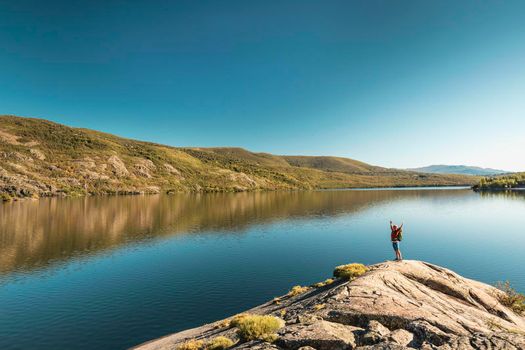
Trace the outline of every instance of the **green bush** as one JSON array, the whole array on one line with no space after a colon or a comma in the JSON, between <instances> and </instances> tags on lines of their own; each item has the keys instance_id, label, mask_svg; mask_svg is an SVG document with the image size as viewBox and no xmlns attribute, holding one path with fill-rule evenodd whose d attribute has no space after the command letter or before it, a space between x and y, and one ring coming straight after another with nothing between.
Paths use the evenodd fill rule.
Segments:
<instances>
[{"instance_id":1,"label":"green bush","mask_svg":"<svg viewBox=\"0 0 525 350\"><path fill-rule=\"evenodd\" d=\"M362 275L368 271L368 269L365 265L357 263L351 263L353 264L342 265L338 266L335 268L333 273L334 277L352 280Z\"/></svg>"},{"instance_id":2,"label":"green bush","mask_svg":"<svg viewBox=\"0 0 525 350\"><path fill-rule=\"evenodd\" d=\"M179 350L199 350L203 348L204 344L205 343L201 340L191 339L179 345L176 349Z\"/></svg>"},{"instance_id":3,"label":"green bush","mask_svg":"<svg viewBox=\"0 0 525 350\"><path fill-rule=\"evenodd\" d=\"M260 340L272 342L278 337L275 332L283 326L283 321L277 317L266 315L245 315L238 319L235 326L238 328L238 333L241 338L246 341L258 339Z\"/></svg>"},{"instance_id":4,"label":"green bush","mask_svg":"<svg viewBox=\"0 0 525 350\"><path fill-rule=\"evenodd\" d=\"M497 288L504 292L497 295L497 297L501 304L509 308L519 315L525 315L525 295L519 293L512 288L509 281L499 282L496 285Z\"/></svg>"},{"instance_id":5,"label":"green bush","mask_svg":"<svg viewBox=\"0 0 525 350\"><path fill-rule=\"evenodd\" d=\"M210 341L208 343L206 346L206 350L223 350L229 348L234 345L234 342L230 339L226 337L222 336L217 336L219 337L214 338Z\"/></svg>"}]
</instances>

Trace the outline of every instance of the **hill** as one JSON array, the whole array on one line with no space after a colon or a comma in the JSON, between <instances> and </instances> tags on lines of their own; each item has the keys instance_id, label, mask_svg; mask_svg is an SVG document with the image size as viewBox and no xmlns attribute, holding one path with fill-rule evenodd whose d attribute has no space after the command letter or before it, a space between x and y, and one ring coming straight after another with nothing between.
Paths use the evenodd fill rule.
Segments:
<instances>
[{"instance_id":1,"label":"hill","mask_svg":"<svg viewBox=\"0 0 525 350\"><path fill-rule=\"evenodd\" d=\"M488 168L484 168L472 166L458 165L431 165L424 167L407 169L407 170L424 173L445 174L471 175L478 176L488 176L509 173L509 172L502 170Z\"/></svg>"},{"instance_id":2,"label":"hill","mask_svg":"<svg viewBox=\"0 0 525 350\"><path fill-rule=\"evenodd\" d=\"M477 191L497 191L520 190L525 190L525 173L513 173L515 174L502 175L482 178L477 184L473 186L473 189Z\"/></svg>"},{"instance_id":3,"label":"hill","mask_svg":"<svg viewBox=\"0 0 525 350\"><path fill-rule=\"evenodd\" d=\"M316 189L370 187L460 185L471 185L480 179L458 175L425 174L378 167L350 159L333 157L280 156L264 153L255 153L239 148L181 148L123 138L94 130L69 127L46 120L0 115L0 196L5 199L27 197L98 194L125 194L171 192L203 192L226 191Z\"/></svg>"},{"instance_id":4,"label":"hill","mask_svg":"<svg viewBox=\"0 0 525 350\"><path fill-rule=\"evenodd\" d=\"M282 350L311 349L331 350L348 349L368 350L439 349L490 350L525 349L525 318L523 314L523 296L509 289L505 292L483 283L465 278L448 269L420 261L406 260L400 262L387 262L365 267L359 263L338 267L334 273L346 269L348 276L317 283L309 287L296 286L287 294L233 317L177 333L137 346L134 350L201 349L216 349L212 345L219 342L228 344L227 348L234 349Z\"/></svg>"}]
</instances>

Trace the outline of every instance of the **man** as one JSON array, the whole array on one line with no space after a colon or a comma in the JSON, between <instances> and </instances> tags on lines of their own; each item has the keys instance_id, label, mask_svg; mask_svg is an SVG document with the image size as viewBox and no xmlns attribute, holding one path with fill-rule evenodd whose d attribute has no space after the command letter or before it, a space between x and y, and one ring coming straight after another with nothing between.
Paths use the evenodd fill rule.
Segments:
<instances>
[{"instance_id":1,"label":"man","mask_svg":"<svg viewBox=\"0 0 525 350\"><path fill-rule=\"evenodd\" d=\"M400 261L402 260L402 256L399 248L399 244L402 238L402 231L403 223L398 227L397 225L393 225L391 220L390 222L391 234L391 239L394 251L395 251L396 257L395 261Z\"/></svg>"}]
</instances>

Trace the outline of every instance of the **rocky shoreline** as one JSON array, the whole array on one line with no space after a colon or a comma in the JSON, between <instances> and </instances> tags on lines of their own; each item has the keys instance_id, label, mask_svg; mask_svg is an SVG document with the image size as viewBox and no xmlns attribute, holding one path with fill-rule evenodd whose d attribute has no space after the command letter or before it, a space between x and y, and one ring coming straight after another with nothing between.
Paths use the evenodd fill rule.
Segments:
<instances>
[{"instance_id":1,"label":"rocky shoreline","mask_svg":"<svg viewBox=\"0 0 525 350\"><path fill-rule=\"evenodd\" d=\"M489 285L462 277L450 270L424 262L407 260L400 262L391 261L369 266L366 273L354 279L338 278L306 288L297 288L288 294L247 311L245 315L269 315L281 322L272 339L245 339L235 321L238 316L174 334L136 346L134 350L195 349L299 349L303 350L374 349L525 349L525 318L502 304L503 292ZM225 344L213 340L228 340Z\"/></svg>"}]
</instances>

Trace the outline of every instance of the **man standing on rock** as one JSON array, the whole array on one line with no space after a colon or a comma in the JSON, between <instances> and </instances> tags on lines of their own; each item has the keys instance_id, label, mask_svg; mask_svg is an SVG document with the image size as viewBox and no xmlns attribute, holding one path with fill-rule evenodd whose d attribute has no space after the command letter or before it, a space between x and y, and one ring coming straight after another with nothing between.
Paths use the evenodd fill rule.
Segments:
<instances>
[{"instance_id":1,"label":"man standing on rock","mask_svg":"<svg viewBox=\"0 0 525 350\"><path fill-rule=\"evenodd\" d=\"M402 260L402 256L399 248L399 244L402 239L402 231L403 223L398 227L397 225L393 225L391 220L390 222L391 234L391 239L394 251L395 251L396 257L395 261L400 261Z\"/></svg>"}]
</instances>

